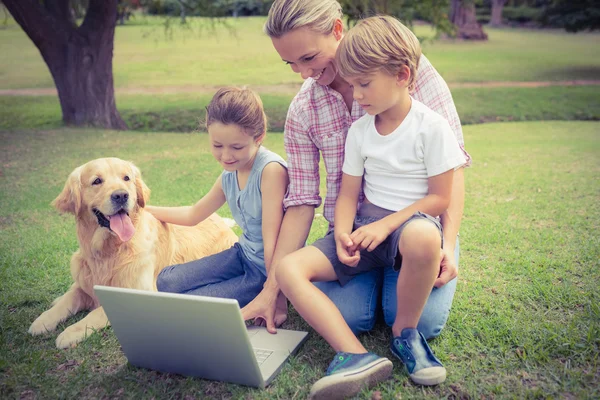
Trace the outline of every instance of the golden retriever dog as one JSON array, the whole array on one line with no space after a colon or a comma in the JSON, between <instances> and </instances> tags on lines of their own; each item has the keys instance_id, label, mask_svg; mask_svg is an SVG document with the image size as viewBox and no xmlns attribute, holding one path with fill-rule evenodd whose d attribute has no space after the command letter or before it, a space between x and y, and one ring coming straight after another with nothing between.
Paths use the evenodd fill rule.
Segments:
<instances>
[{"instance_id":1,"label":"golden retriever dog","mask_svg":"<svg viewBox=\"0 0 600 400\"><path fill-rule=\"evenodd\" d=\"M156 277L165 266L187 262L228 249L237 241L237 236L216 213L195 227L184 227L162 223L143 209L151 192L142 179L139 169L132 163L116 158L101 158L89 162L75 169L68 178L63 190L52 203L60 212L75 214L79 248L71 258L71 274L74 282L68 291L53 302L51 308L40 315L29 328L29 333L36 335L54 330L59 323L82 310L92 310L86 317L65 329L56 339L56 347L66 348L74 345L96 330L106 327L110 323L93 290L94 284L156 291Z\"/></svg>"}]
</instances>

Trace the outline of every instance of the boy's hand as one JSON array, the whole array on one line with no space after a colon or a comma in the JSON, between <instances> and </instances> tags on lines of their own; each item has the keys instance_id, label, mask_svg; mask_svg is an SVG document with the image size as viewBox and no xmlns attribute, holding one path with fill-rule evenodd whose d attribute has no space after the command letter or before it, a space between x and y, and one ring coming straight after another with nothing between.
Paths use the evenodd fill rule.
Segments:
<instances>
[{"instance_id":1,"label":"boy's hand","mask_svg":"<svg viewBox=\"0 0 600 400\"><path fill-rule=\"evenodd\" d=\"M342 233L336 241L336 247L338 259L344 264L350 267L356 267L360 259L360 253L350 238L350 235L346 233Z\"/></svg>"},{"instance_id":2,"label":"boy's hand","mask_svg":"<svg viewBox=\"0 0 600 400\"><path fill-rule=\"evenodd\" d=\"M365 225L355 230L350 236L351 241L353 242L357 249L366 249L368 252L372 251L388 237L390 233L388 226L383 220L378 220L378 221Z\"/></svg>"}]
</instances>

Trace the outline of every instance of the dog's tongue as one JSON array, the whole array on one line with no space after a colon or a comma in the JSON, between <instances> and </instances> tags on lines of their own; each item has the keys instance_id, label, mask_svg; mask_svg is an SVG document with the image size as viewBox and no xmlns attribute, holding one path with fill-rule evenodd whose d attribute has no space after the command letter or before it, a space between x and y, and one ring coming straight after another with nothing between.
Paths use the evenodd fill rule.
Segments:
<instances>
[{"instance_id":1,"label":"dog's tongue","mask_svg":"<svg viewBox=\"0 0 600 400\"><path fill-rule=\"evenodd\" d=\"M130 218L125 212L120 212L110 217L110 229L117 234L122 241L125 242L129 241L134 234L135 230Z\"/></svg>"}]
</instances>

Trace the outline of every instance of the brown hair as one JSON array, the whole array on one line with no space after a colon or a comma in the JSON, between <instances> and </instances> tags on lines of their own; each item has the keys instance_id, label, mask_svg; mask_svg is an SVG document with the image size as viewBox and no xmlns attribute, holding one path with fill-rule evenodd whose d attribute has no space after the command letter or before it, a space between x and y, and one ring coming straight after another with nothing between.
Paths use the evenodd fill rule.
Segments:
<instances>
[{"instance_id":1,"label":"brown hair","mask_svg":"<svg viewBox=\"0 0 600 400\"><path fill-rule=\"evenodd\" d=\"M233 124L240 126L247 134L256 139L267 132L267 118L264 112L263 104L259 96L251 90L246 88L228 87L223 87L216 92L206 109L206 126L207 130L212 123L219 122L226 125Z\"/></svg>"},{"instance_id":2,"label":"brown hair","mask_svg":"<svg viewBox=\"0 0 600 400\"><path fill-rule=\"evenodd\" d=\"M371 73L381 70L395 76L401 71L402 66L407 66L411 72L408 87L411 92L415 85L418 67L421 54L421 47L417 38L408 28L395 18L381 15L367 18L360 21L347 33L341 41L336 54L336 63L342 77L352 77Z\"/></svg>"}]
</instances>

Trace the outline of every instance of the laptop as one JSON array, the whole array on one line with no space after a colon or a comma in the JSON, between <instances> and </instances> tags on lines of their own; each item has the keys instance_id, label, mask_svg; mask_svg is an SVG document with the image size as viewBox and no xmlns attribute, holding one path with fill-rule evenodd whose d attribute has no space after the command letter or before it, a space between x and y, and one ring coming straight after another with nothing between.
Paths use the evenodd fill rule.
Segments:
<instances>
[{"instance_id":1,"label":"laptop","mask_svg":"<svg viewBox=\"0 0 600 400\"><path fill-rule=\"evenodd\" d=\"M265 328L253 326L247 327L242 317L237 300L190 295L156 292L96 285L94 289L128 360L132 365L153 370L264 388L274 379L289 356L295 352L307 337L307 332L278 329L276 334L269 334Z\"/></svg>"}]
</instances>

